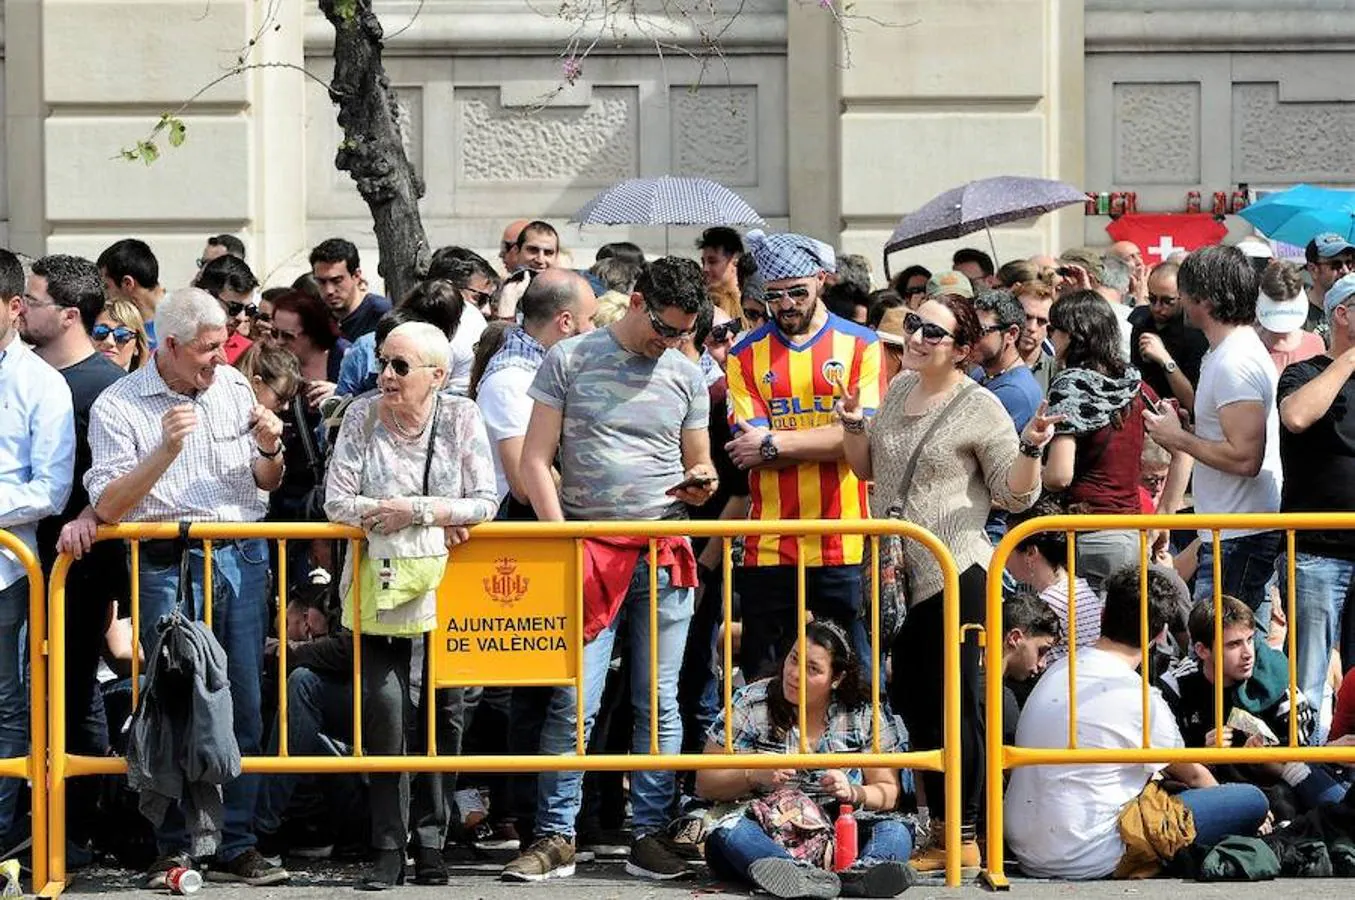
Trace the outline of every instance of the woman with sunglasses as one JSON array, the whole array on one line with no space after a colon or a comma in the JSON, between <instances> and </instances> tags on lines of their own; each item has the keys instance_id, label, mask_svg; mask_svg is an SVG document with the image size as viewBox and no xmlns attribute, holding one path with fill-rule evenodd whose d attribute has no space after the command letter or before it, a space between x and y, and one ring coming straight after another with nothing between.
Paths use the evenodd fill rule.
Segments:
<instances>
[{"instance_id":1,"label":"woman with sunglasses","mask_svg":"<svg viewBox=\"0 0 1355 900\"><path fill-rule=\"evenodd\" d=\"M444 575L448 545L465 539L464 526L490 520L498 509L496 479L485 426L474 401L441 393L451 365L451 346L446 334L434 325L414 321L393 328L378 348L378 395L356 398L345 413L327 475L325 509L332 522L360 527L368 534L364 552L344 566L344 625L353 625L353 580L361 579L361 638L364 745L370 755L404 755L408 733L425 740L427 703L438 702L438 751L449 756L459 752L463 699L461 690L422 691L417 719L410 703L410 666L415 640L423 642L426 660L431 650L430 635L437 627L436 590ZM379 891L402 883L411 815L415 821L415 883L447 885L448 877L442 854L449 816L441 775L385 774L370 776L371 841L377 859L358 886Z\"/></svg>"},{"instance_id":2,"label":"woman with sunglasses","mask_svg":"<svg viewBox=\"0 0 1355 900\"><path fill-rule=\"evenodd\" d=\"M98 316L90 334L95 347L106 357L126 371L135 371L149 360L150 354L144 320L137 305L126 299L110 299Z\"/></svg>"},{"instance_id":3,"label":"woman with sunglasses","mask_svg":"<svg viewBox=\"0 0 1355 900\"><path fill-rule=\"evenodd\" d=\"M223 348L228 364L234 365L250 344L251 322L258 312L255 295L259 282L245 261L231 254L207 261L193 285L206 291L219 301L226 313L228 338Z\"/></svg>"},{"instance_id":4,"label":"woman with sunglasses","mask_svg":"<svg viewBox=\"0 0 1355 900\"><path fill-rule=\"evenodd\" d=\"M961 623L978 624L984 622L987 578L992 549L984 527L993 506L1014 512L1026 510L1040 494L1041 456L1058 420L1039 409L1019 437L999 400L966 375L982 331L972 301L956 295L938 295L904 316L903 372L892 382L877 414L867 421L855 392L845 395L839 405L846 459L859 478L876 482L870 501L874 517L908 520L932 532L950 549L959 571ZM943 577L936 559L917 542L904 541L909 609L892 647L893 673L889 694L895 710L902 714L915 750L942 747L943 621ZM976 833L982 797L985 740L980 655L977 644L970 640L961 650L962 867L972 870L980 865ZM944 867L944 781L939 773L923 773L922 779L938 840L913 862L920 872L940 872Z\"/></svg>"}]
</instances>

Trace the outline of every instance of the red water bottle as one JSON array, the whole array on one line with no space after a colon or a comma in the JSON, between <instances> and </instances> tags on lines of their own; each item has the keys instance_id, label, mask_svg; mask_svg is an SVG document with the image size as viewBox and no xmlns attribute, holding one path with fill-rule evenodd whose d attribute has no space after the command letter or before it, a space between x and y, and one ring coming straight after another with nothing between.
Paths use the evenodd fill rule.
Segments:
<instances>
[{"instance_id":1,"label":"red water bottle","mask_svg":"<svg viewBox=\"0 0 1355 900\"><path fill-rule=\"evenodd\" d=\"M835 824L834 870L840 872L851 867L858 858L858 833L857 824L854 818L852 805L843 803L839 807L839 814Z\"/></svg>"}]
</instances>

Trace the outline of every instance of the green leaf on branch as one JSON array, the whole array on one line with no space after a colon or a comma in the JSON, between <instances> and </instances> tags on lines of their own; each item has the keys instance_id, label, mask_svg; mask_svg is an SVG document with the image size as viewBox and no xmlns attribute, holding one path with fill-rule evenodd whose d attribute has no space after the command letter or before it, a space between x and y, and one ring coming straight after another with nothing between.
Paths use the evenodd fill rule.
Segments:
<instances>
[{"instance_id":1,"label":"green leaf on branch","mask_svg":"<svg viewBox=\"0 0 1355 900\"><path fill-rule=\"evenodd\" d=\"M168 141L171 147L180 147L186 139L186 127L183 121L175 117L170 117L168 121Z\"/></svg>"},{"instance_id":2,"label":"green leaf on branch","mask_svg":"<svg viewBox=\"0 0 1355 900\"><path fill-rule=\"evenodd\" d=\"M156 144L152 141L147 140L138 142L138 151L139 157L144 164L148 166L152 164L159 158L160 152Z\"/></svg>"}]
</instances>

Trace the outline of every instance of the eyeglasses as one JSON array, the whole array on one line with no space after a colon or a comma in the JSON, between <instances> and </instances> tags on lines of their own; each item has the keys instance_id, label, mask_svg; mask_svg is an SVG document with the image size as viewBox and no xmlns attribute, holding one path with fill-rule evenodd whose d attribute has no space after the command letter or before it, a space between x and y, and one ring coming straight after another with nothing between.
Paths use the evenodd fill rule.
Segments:
<instances>
[{"instance_id":1,"label":"eyeglasses","mask_svg":"<svg viewBox=\"0 0 1355 900\"><path fill-rule=\"evenodd\" d=\"M259 311L257 307L252 307L255 311L250 315L256 322L270 323L272 320L272 314L270 313Z\"/></svg>"},{"instance_id":2,"label":"eyeglasses","mask_svg":"<svg viewBox=\"0 0 1355 900\"><path fill-rule=\"evenodd\" d=\"M767 319L767 315L765 310L751 307L744 307L743 312L744 318L754 325Z\"/></svg>"},{"instance_id":3,"label":"eyeglasses","mask_svg":"<svg viewBox=\"0 0 1355 900\"><path fill-rule=\"evenodd\" d=\"M1173 306L1177 304L1179 299L1177 296L1163 295L1157 295L1150 293L1146 296L1150 306Z\"/></svg>"},{"instance_id":4,"label":"eyeglasses","mask_svg":"<svg viewBox=\"0 0 1355 900\"><path fill-rule=\"evenodd\" d=\"M1166 483L1168 476L1164 474L1160 475L1150 475L1146 474L1141 477L1141 482L1143 486L1154 490L1162 486Z\"/></svg>"},{"instance_id":5,"label":"eyeglasses","mask_svg":"<svg viewBox=\"0 0 1355 900\"><path fill-rule=\"evenodd\" d=\"M1007 330L1004 326L997 324L981 327L979 336L985 336L994 333L1003 332Z\"/></svg>"},{"instance_id":6,"label":"eyeglasses","mask_svg":"<svg viewBox=\"0 0 1355 900\"><path fill-rule=\"evenodd\" d=\"M469 287L461 289L466 293L472 295L474 304L478 306L487 304L493 301L495 295L494 291L477 290ZM471 298L462 298L466 300Z\"/></svg>"},{"instance_id":7,"label":"eyeglasses","mask_svg":"<svg viewBox=\"0 0 1355 900\"><path fill-rule=\"evenodd\" d=\"M47 307L60 307L64 306L53 299L41 300L28 293L22 295L23 304L26 308L35 309Z\"/></svg>"},{"instance_id":8,"label":"eyeglasses","mask_svg":"<svg viewBox=\"0 0 1355 900\"><path fill-rule=\"evenodd\" d=\"M412 368L436 368L437 366L429 364L413 364L402 358L397 357L389 358L382 356L377 356L377 373L384 372L388 365L397 377L404 377L408 376Z\"/></svg>"},{"instance_id":9,"label":"eyeglasses","mask_svg":"<svg viewBox=\"0 0 1355 900\"><path fill-rule=\"evenodd\" d=\"M733 320L714 326L710 331L709 336L709 340L716 344L722 344L727 340L731 339L741 331L743 325L737 320Z\"/></svg>"},{"instance_id":10,"label":"eyeglasses","mask_svg":"<svg viewBox=\"0 0 1355 900\"><path fill-rule=\"evenodd\" d=\"M654 310L646 305L646 309L652 329L663 339L674 340L689 338L694 335L696 329L680 329L668 324L658 317Z\"/></svg>"},{"instance_id":11,"label":"eyeglasses","mask_svg":"<svg viewBox=\"0 0 1355 900\"><path fill-rule=\"evenodd\" d=\"M778 305L787 300L797 302L810 296L812 292L808 286L801 285L781 290L766 290L764 296L764 303L768 306Z\"/></svg>"},{"instance_id":12,"label":"eyeglasses","mask_svg":"<svg viewBox=\"0 0 1355 900\"><path fill-rule=\"evenodd\" d=\"M111 327L100 323L91 330L91 339L96 342L102 342L111 336L117 345L124 345L134 339L138 335L135 330L123 326Z\"/></svg>"},{"instance_id":13,"label":"eyeglasses","mask_svg":"<svg viewBox=\"0 0 1355 900\"><path fill-rule=\"evenodd\" d=\"M920 330L923 338L927 343L935 345L940 343L947 338L954 339L954 335L942 326L925 320L915 313L909 313L905 316L903 325L905 332L910 335Z\"/></svg>"}]
</instances>

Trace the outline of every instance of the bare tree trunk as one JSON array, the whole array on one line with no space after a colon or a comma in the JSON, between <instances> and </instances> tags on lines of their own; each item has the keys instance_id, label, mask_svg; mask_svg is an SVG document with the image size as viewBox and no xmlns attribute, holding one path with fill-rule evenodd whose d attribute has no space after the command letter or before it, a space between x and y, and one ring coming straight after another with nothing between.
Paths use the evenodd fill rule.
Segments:
<instances>
[{"instance_id":1,"label":"bare tree trunk","mask_svg":"<svg viewBox=\"0 0 1355 900\"><path fill-rule=\"evenodd\" d=\"M402 142L397 101L382 61L383 30L369 0L319 0L320 9L335 30L334 71L329 95L338 108L338 122L345 136L336 154L335 167L350 174L371 212L380 256L379 270L387 295L398 302L427 270L430 252L417 204L426 188L409 161Z\"/></svg>"}]
</instances>

